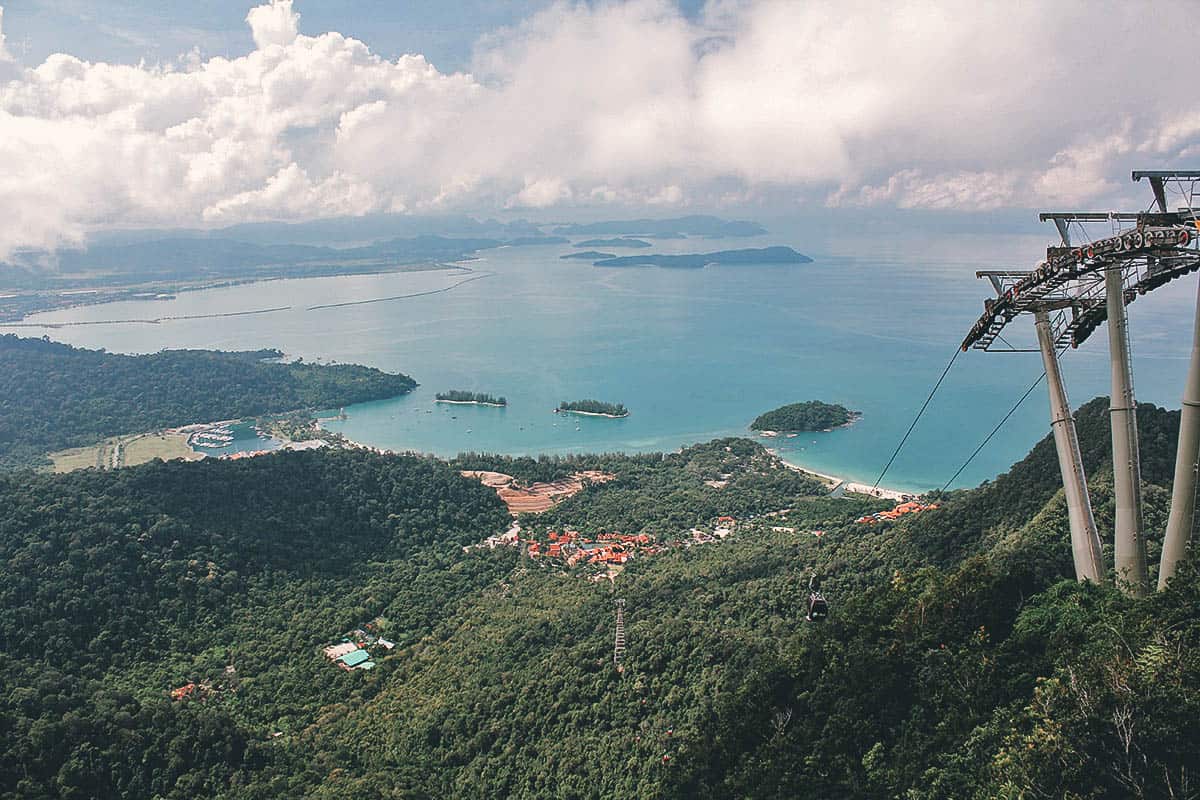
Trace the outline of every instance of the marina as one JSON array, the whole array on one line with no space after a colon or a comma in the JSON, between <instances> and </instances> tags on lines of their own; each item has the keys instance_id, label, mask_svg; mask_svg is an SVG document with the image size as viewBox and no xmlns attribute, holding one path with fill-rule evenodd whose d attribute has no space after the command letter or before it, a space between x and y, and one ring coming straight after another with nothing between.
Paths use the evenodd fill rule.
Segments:
<instances>
[{"instance_id":1,"label":"marina","mask_svg":"<svg viewBox=\"0 0 1200 800\"><path fill-rule=\"evenodd\" d=\"M247 453L270 452L283 446L284 442L263 431L253 420L229 420L215 423L190 425L180 430L188 433L187 445L194 451L212 457L227 457Z\"/></svg>"}]
</instances>

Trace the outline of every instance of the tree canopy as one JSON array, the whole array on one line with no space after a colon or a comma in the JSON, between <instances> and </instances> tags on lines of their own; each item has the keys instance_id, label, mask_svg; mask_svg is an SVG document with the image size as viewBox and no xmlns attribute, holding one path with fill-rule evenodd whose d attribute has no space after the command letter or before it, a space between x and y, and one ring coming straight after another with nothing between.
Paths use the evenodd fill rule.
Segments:
<instances>
[{"instance_id":1,"label":"tree canopy","mask_svg":"<svg viewBox=\"0 0 1200 800\"><path fill-rule=\"evenodd\" d=\"M814 431L825 430L846 424L855 418L855 413L841 405L813 400L786 405L760 415L751 423L750 428L757 431Z\"/></svg>"},{"instance_id":2,"label":"tree canopy","mask_svg":"<svg viewBox=\"0 0 1200 800\"><path fill-rule=\"evenodd\" d=\"M939 496L939 509L868 527L853 519L888 504L864 497L833 498L750 440L726 438L675 453L519 458L470 453L453 461L334 450L271 455L237 462L155 463L111 472L0 476L0 798L506 797L545 798L907 797L916 800L1010 797L1184 797L1200 772L1194 729L1200 703L1200 578L1191 564L1162 592L1141 600L1073 579L1065 508L1049 438L995 482ZM462 549L508 528L511 519L493 490L457 472L494 469L527 481L550 481L592 468L614 473L543 514L518 517L522 538L540 538L549 529L651 534L663 552L631 560L613 580L511 547ZM1138 409L1151 563L1160 547L1178 414L1143 405ZM1080 408L1078 429L1102 537L1112 540L1113 499L1107 477L1107 407L1100 400ZM346 672L331 666L319 649L369 622L397 645L373 670ZM818 575L832 612L823 624L803 621L809 576ZM619 672L612 663L616 598L624 599L626 646ZM690 531L718 524L734 526L729 538L700 545ZM191 681L208 689L174 702L168 692Z\"/></svg>"},{"instance_id":3,"label":"tree canopy","mask_svg":"<svg viewBox=\"0 0 1200 800\"><path fill-rule=\"evenodd\" d=\"M590 399L571 401L561 401L558 407L559 411L586 413L618 417L627 416L629 412L623 404L606 402Z\"/></svg>"},{"instance_id":4,"label":"tree canopy","mask_svg":"<svg viewBox=\"0 0 1200 800\"><path fill-rule=\"evenodd\" d=\"M437 393L435 399L439 401L444 401L464 403L476 403L490 405L507 405L507 400L504 396L497 397L487 393L459 390L450 390Z\"/></svg>"}]
</instances>

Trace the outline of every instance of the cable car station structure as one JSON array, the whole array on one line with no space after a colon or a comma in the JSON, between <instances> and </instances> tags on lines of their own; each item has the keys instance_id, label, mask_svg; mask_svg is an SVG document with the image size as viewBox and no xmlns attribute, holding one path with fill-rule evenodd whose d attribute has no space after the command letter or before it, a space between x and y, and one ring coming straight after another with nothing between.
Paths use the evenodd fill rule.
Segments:
<instances>
[{"instance_id":1,"label":"cable car station structure","mask_svg":"<svg viewBox=\"0 0 1200 800\"><path fill-rule=\"evenodd\" d=\"M1059 364L1059 352L1079 346L1107 319L1112 385L1110 403L1116 512L1114 554L1117 585L1138 597L1149 591L1142 515L1136 412L1126 306L1144 294L1200 268L1200 212L1193 200L1200 185L1200 171L1134 171L1133 181L1149 181L1154 203L1141 213L1054 212L1041 214L1039 219L1055 223L1061 240L1047 248L1045 260L1029 271L982 271L976 276L989 279L998 297L984 301L984 312L963 341L960 350L1021 351L1002 336L1007 326L1023 315L1032 316L1048 388L1051 422L1067 503L1076 578L1100 583L1106 574L1073 419ZM1192 351L1185 385L1170 512L1159 571L1158 588L1163 588L1187 553L1192 530L1200 450L1200 295L1198 291ZM1182 206L1171 211L1167 192L1182 199Z\"/></svg>"}]
</instances>

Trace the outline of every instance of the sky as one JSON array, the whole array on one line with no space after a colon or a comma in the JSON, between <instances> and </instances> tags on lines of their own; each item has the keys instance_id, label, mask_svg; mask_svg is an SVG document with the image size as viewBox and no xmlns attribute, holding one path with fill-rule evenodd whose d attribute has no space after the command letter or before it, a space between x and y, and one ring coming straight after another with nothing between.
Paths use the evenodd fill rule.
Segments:
<instances>
[{"instance_id":1,"label":"sky","mask_svg":"<svg viewBox=\"0 0 1200 800\"><path fill-rule=\"evenodd\" d=\"M0 8L0 238L0 257L17 249L77 245L90 231L142 227L219 227L237 223L381 213L650 213L664 215L702 210L905 209L992 212L1039 208L1107 209L1144 203L1145 189L1129 183L1131 168L1198 167L1200 111L1180 77L1195 72L1190 23L1200 8L1196 2L824 2L820 0L630 0L626 2L293 2L189 4L140 0L10 0Z\"/></svg>"}]
</instances>

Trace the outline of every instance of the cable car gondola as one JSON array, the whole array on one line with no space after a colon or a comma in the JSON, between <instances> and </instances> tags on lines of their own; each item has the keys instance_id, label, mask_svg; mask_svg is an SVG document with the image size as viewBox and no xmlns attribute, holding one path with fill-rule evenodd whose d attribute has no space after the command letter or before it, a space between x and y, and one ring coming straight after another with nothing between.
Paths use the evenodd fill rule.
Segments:
<instances>
[{"instance_id":1,"label":"cable car gondola","mask_svg":"<svg viewBox=\"0 0 1200 800\"><path fill-rule=\"evenodd\" d=\"M828 602L816 587L815 582L815 576L810 578L806 620L809 621L815 621L824 620L828 615Z\"/></svg>"}]
</instances>

